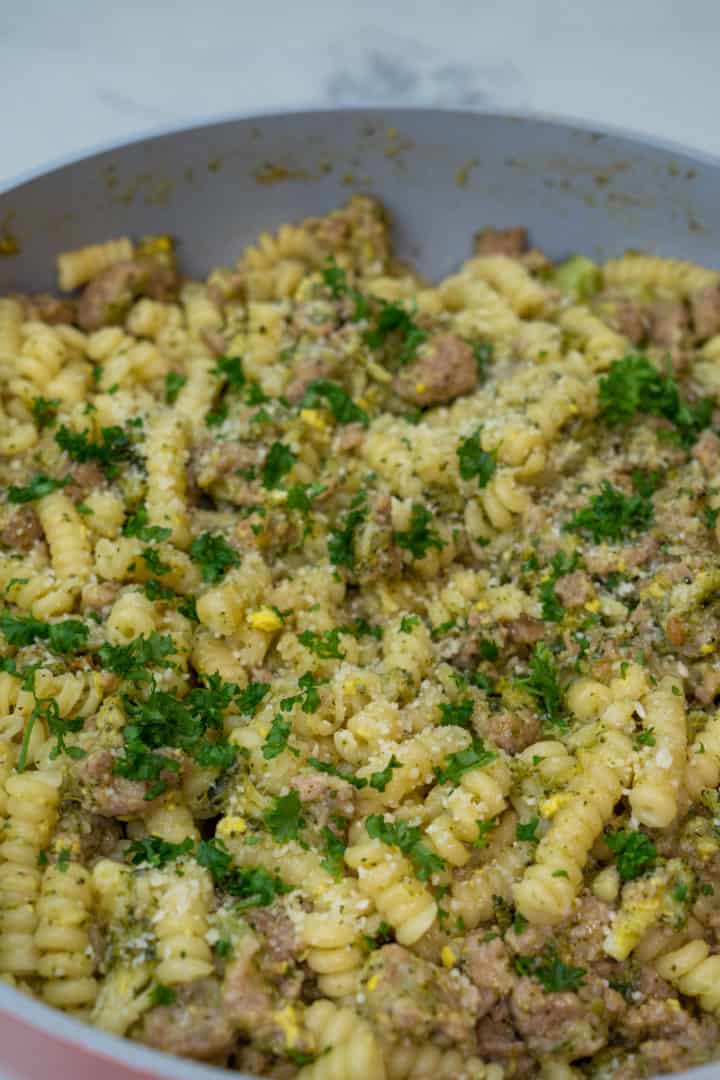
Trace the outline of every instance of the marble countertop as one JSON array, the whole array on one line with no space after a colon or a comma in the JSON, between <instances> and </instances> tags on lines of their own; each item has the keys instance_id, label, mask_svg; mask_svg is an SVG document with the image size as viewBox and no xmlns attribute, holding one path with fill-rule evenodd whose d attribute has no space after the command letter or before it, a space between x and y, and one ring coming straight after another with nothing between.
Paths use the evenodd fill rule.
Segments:
<instances>
[{"instance_id":1,"label":"marble countertop","mask_svg":"<svg viewBox=\"0 0 720 1080\"><path fill-rule=\"evenodd\" d=\"M720 38L720 4L715 0L542 0L309 0L299 4L283 0L161 0L56 4L46 0L1 0L0 5L0 88L6 107L0 162L0 185L18 174L113 141L128 139L163 128L236 113L340 104L433 104L456 107L547 112L636 129L720 154L720 131L713 112L720 84L717 48Z\"/></svg>"}]
</instances>

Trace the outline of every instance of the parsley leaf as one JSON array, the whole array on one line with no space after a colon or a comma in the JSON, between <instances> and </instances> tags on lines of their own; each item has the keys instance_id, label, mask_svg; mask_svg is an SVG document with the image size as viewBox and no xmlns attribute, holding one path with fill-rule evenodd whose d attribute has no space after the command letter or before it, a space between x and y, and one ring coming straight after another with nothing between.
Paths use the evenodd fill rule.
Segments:
<instances>
[{"instance_id":1,"label":"parsley leaf","mask_svg":"<svg viewBox=\"0 0 720 1080\"><path fill-rule=\"evenodd\" d=\"M283 477L289 473L297 459L290 447L276 440L271 446L262 468L262 484L264 488L270 490L278 488Z\"/></svg>"},{"instance_id":2,"label":"parsley leaf","mask_svg":"<svg viewBox=\"0 0 720 1080\"><path fill-rule=\"evenodd\" d=\"M313 408L320 404L326 404L337 422L344 425L355 422L359 423L364 427L368 427L369 419L367 412L355 403L342 387L334 381L325 379L318 379L312 381L308 386L300 404L302 408Z\"/></svg>"},{"instance_id":3,"label":"parsley leaf","mask_svg":"<svg viewBox=\"0 0 720 1080\"><path fill-rule=\"evenodd\" d=\"M387 765L383 770L372 773L369 779L369 786L380 792L384 792L387 785L392 779L392 774L394 770L401 767L401 763L396 758L392 754Z\"/></svg>"},{"instance_id":4,"label":"parsley leaf","mask_svg":"<svg viewBox=\"0 0 720 1080\"><path fill-rule=\"evenodd\" d=\"M563 724L563 696L553 656L547 645L539 641L535 646L529 665L528 676L516 680L520 685L526 688L535 699L546 720L552 724Z\"/></svg>"},{"instance_id":5,"label":"parsley leaf","mask_svg":"<svg viewBox=\"0 0 720 1080\"><path fill-rule=\"evenodd\" d=\"M88 628L81 620L71 619L66 619L48 625L48 642L51 649L65 655L76 652L84 646L87 640L89 632Z\"/></svg>"},{"instance_id":6,"label":"parsley leaf","mask_svg":"<svg viewBox=\"0 0 720 1080\"><path fill-rule=\"evenodd\" d=\"M482 739L475 737L471 746L463 750L448 755L443 766L435 768L435 775L439 783L450 783L457 784L464 775L469 771L486 766L498 758L497 751L487 749Z\"/></svg>"},{"instance_id":7,"label":"parsley leaf","mask_svg":"<svg viewBox=\"0 0 720 1080\"><path fill-rule=\"evenodd\" d=\"M442 718L440 722L441 726L448 726L453 725L468 728L471 726L471 722L474 710L474 703L471 698L466 698L454 703L441 703L438 707L441 713Z\"/></svg>"},{"instance_id":8,"label":"parsley leaf","mask_svg":"<svg viewBox=\"0 0 720 1080\"><path fill-rule=\"evenodd\" d=\"M328 775L335 776L349 783L359 790L368 786L368 780L363 778L358 777L348 771L342 771L338 766L310 756L308 763L318 771ZM379 772L373 776L380 776Z\"/></svg>"},{"instance_id":9,"label":"parsley leaf","mask_svg":"<svg viewBox=\"0 0 720 1080\"><path fill-rule=\"evenodd\" d=\"M98 651L98 657L102 666L106 669L129 681L136 682L152 682L152 675L148 669L149 664L169 669L173 665L164 658L175 652L175 647L171 636L154 632L148 637L141 635L125 646L115 645L105 642Z\"/></svg>"},{"instance_id":10,"label":"parsley leaf","mask_svg":"<svg viewBox=\"0 0 720 1080\"><path fill-rule=\"evenodd\" d=\"M262 751L263 758L266 760L271 760L278 756L286 748L291 729L290 723L284 720L281 714L276 714L273 719L270 731L267 736L263 744Z\"/></svg>"},{"instance_id":11,"label":"parsley leaf","mask_svg":"<svg viewBox=\"0 0 720 1080\"><path fill-rule=\"evenodd\" d=\"M42 430L52 425L55 421L57 416L58 406L61 404L60 399L48 399L42 396L38 396L33 399L31 407L32 416L40 430Z\"/></svg>"},{"instance_id":12,"label":"parsley leaf","mask_svg":"<svg viewBox=\"0 0 720 1080\"><path fill-rule=\"evenodd\" d=\"M24 504L41 498L72 482L72 478L68 475L59 481L44 474L37 474L28 485L22 487L12 486L8 487L8 501L14 505Z\"/></svg>"},{"instance_id":13,"label":"parsley leaf","mask_svg":"<svg viewBox=\"0 0 720 1080\"><path fill-rule=\"evenodd\" d=\"M270 906L277 896L287 893L291 890L276 876L259 867L255 868L233 868L231 857L224 844L218 838L200 842L196 855L198 863L209 871L217 887L239 900L235 906L237 911L256 906Z\"/></svg>"},{"instance_id":14,"label":"parsley leaf","mask_svg":"<svg viewBox=\"0 0 720 1080\"><path fill-rule=\"evenodd\" d=\"M487 451L483 450L481 444L481 432L479 428L474 434L461 441L457 450L460 475L463 480L468 481L477 477L479 488L484 488L497 470L497 450Z\"/></svg>"},{"instance_id":15,"label":"parsley leaf","mask_svg":"<svg viewBox=\"0 0 720 1080\"><path fill-rule=\"evenodd\" d=\"M152 1007L161 1006L165 1006L172 1005L177 999L177 992L170 987L162 984L156 984L152 989L150 996L150 1003Z\"/></svg>"},{"instance_id":16,"label":"parsley leaf","mask_svg":"<svg viewBox=\"0 0 720 1080\"><path fill-rule=\"evenodd\" d=\"M175 860L186 854L192 852L194 845L192 838L187 837L179 843L168 842L157 836L153 835L134 840L125 848L124 853L135 866L140 865L144 863L154 867L163 867L167 862Z\"/></svg>"},{"instance_id":17,"label":"parsley leaf","mask_svg":"<svg viewBox=\"0 0 720 1080\"><path fill-rule=\"evenodd\" d=\"M56 623L47 623L30 616L16 616L4 610L0 615L0 631L11 646L23 647L31 644L37 640L46 640L54 651L66 654L76 651L83 646L90 632L83 622L73 619L62 620Z\"/></svg>"},{"instance_id":18,"label":"parsley leaf","mask_svg":"<svg viewBox=\"0 0 720 1080\"><path fill-rule=\"evenodd\" d=\"M409 313L398 303L381 300L372 325L363 335L364 342L372 348L378 348L387 343L389 338L394 338L398 345L396 356L397 361L401 366L407 364L415 358L418 348L428 337L428 333L416 325Z\"/></svg>"},{"instance_id":19,"label":"parsley leaf","mask_svg":"<svg viewBox=\"0 0 720 1080\"><path fill-rule=\"evenodd\" d=\"M174 404L180 391L187 381L187 377L177 372L171 371L166 374L165 379L165 400L166 404L170 405Z\"/></svg>"},{"instance_id":20,"label":"parsley leaf","mask_svg":"<svg viewBox=\"0 0 720 1080\"><path fill-rule=\"evenodd\" d=\"M663 375L643 356L631 354L612 363L607 374L600 379L599 386L600 414L610 426L628 423L637 411L664 418L673 423L677 430L677 441L684 447L691 447L701 430L709 424L713 406L711 399L702 399L690 405L682 399L677 382L670 376Z\"/></svg>"},{"instance_id":21,"label":"parsley leaf","mask_svg":"<svg viewBox=\"0 0 720 1080\"><path fill-rule=\"evenodd\" d=\"M344 856L346 845L342 838L327 826L324 826L321 831L321 838L323 842L322 852L324 857L320 864L335 878L343 878Z\"/></svg>"},{"instance_id":22,"label":"parsley leaf","mask_svg":"<svg viewBox=\"0 0 720 1080\"><path fill-rule=\"evenodd\" d=\"M302 813L302 805L297 791L293 790L286 795L276 797L274 804L263 813L263 819L274 840L282 844L298 838L300 830L304 824Z\"/></svg>"},{"instance_id":23,"label":"parsley leaf","mask_svg":"<svg viewBox=\"0 0 720 1080\"><path fill-rule=\"evenodd\" d=\"M557 947L553 945L545 949L541 954L533 956L516 955L514 959L514 965L517 972L522 975L531 975L539 981L547 992L559 992L576 989L583 984L585 969L568 966L561 961L557 952Z\"/></svg>"},{"instance_id":24,"label":"parsley leaf","mask_svg":"<svg viewBox=\"0 0 720 1080\"><path fill-rule=\"evenodd\" d=\"M238 708L242 715L254 716L270 689L269 684L258 682L249 682L245 688L237 693L235 699Z\"/></svg>"},{"instance_id":25,"label":"parsley leaf","mask_svg":"<svg viewBox=\"0 0 720 1080\"><path fill-rule=\"evenodd\" d=\"M128 433L118 426L105 427L101 429L99 441L89 438L88 431L77 433L62 424L55 436L56 444L68 454L70 458L80 463L95 462L103 471L110 481L119 474L119 462L133 458L133 448Z\"/></svg>"},{"instance_id":26,"label":"parsley leaf","mask_svg":"<svg viewBox=\"0 0 720 1080\"><path fill-rule=\"evenodd\" d=\"M220 356L217 360L217 367L213 369L213 373L224 377L232 389L239 390L245 386L247 380L243 368L242 358L235 356Z\"/></svg>"},{"instance_id":27,"label":"parsley leaf","mask_svg":"<svg viewBox=\"0 0 720 1080\"><path fill-rule=\"evenodd\" d=\"M540 820L537 816L533 816L526 822L517 824L516 829L516 840L537 844L540 840L536 835L536 830Z\"/></svg>"},{"instance_id":28,"label":"parsley leaf","mask_svg":"<svg viewBox=\"0 0 720 1080\"><path fill-rule=\"evenodd\" d=\"M405 531L393 533L395 543L400 547L411 552L414 559L423 559L430 548L442 549L446 544L430 526L432 515L423 504L413 503L409 528Z\"/></svg>"},{"instance_id":29,"label":"parsley leaf","mask_svg":"<svg viewBox=\"0 0 720 1080\"><path fill-rule=\"evenodd\" d=\"M614 832L605 833L605 840L608 846L617 856L617 869L622 880L631 880L639 876L654 864L657 854L657 850L653 842L643 833L639 831L621 829Z\"/></svg>"},{"instance_id":30,"label":"parsley leaf","mask_svg":"<svg viewBox=\"0 0 720 1080\"><path fill-rule=\"evenodd\" d=\"M359 505L350 510L346 516L342 525L329 531L327 544L329 557L332 564L336 566L344 566L352 570L354 563L354 533L358 526L365 521L367 514L367 507Z\"/></svg>"},{"instance_id":31,"label":"parsley leaf","mask_svg":"<svg viewBox=\"0 0 720 1080\"><path fill-rule=\"evenodd\" d=\"M308 630L304 631L298 635L298 641L320 659L344 659L347 653L340 648L340 628L335 628L318 633Z\"/></svg>"},{"instance_id":32,"label":"parsley leaf","mask_svg":"<svg viewBox=\"0 0 720 1080\"><path fill-rule=\"evenodd\" d=\"M148 543L160 542L168 539L172 533L172 529L148 525L148 512L144 506L139 506L137 510L128 516L122 528L123 535L136 538Z\"/></svg>"},{"instance_id":33,"label":"parsley leaf","mask_svg":"<svg viewBox=\"0 0 720 1080\"><path fill-rule=\"evenodd\" d=\"M222 534L205 532L193 540L190 549L190 558L199 565L203 581L210 584L216 584L221 581L229 569L240 564L240 556L230 545Z\"/></svg>"},{"instance_id":34,"label":"parsley leaf","mask_svg":"<svg viewBox=\"0 0 720 1080\"><path fill-rule=\"evenodd\" d=\"M441 871L445 865L444 860L431 851L421 840L421 831L419 827L409 825L405 822L387 822L380 813L367 817L365 824L368 835L372 838L377 839L390 846L395 846L410 859L417 878L422 881L427 881L433 873Z\"/></svg>"},{"instance_id":35,"label":"parsley leaf","mask_svg":"<svg viewBox=\"0 0 720 1080\"><path fill-rule=\"evenodd\" d=\"M172 568L171 565L163 561L158 551L153 548L147 547L141 553L141 557L150 571L155 574L161 576L170 572Z\"/></svg>"},{"instance_id":36,"label":"parsley leaf","mask_svg":"<svg viewBox=\"0 0 720 1080\"><path fill-rule=\"evenodd\" d=\"M593 496L587 506L577 511L563 526L564 530L575 531L590 535L596 544L604 540L618 541L626 538L629 534L647 529L653 520L654 508L650 497L638 494L628 495L618 489L613 488L608 480L604 480L601 485L600 493Z\"/></svg>"},{"instance_id":37,"label":"parsley leaf","mask_svg":"<svg viewBox=\"0 0 720 1080\"><path fill-rule=\"evenodd\" d=\"M354 618L351 624L344 625L339 628L342 633L349 634L357 639L367 636L372 637L378 641L382 639L383 635L383 631L382 627L370 623L362 617Z\"/></svg>"}]
</instances>

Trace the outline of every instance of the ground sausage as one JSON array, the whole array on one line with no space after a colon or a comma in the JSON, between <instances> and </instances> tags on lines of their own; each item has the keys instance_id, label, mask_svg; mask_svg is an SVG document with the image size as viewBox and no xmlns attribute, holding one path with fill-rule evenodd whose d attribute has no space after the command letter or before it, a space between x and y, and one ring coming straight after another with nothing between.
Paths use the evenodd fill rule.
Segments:
<instances>
[{"instance_id":1,"label":"ground sausage","mask_svg":"<svg viewBox=\"0 0 720 1080\"><path fill-rule=\"evenodd\" d=\"M540 732L540 722L536 715L528 709L522 707L518 707L511 711L501 711L490 714L487 720L486 731L487 737L492 740L495 745L509 753L517 754L538 739Z\"/></svg>"},{"instance_id":2,"label":"ground sausage","mask_svg":"<svg viewBox=\"0 0 720 1080\"><path fill-rule=\"evenodd\" d=\"M486 1014L497 1002L500 998L510 993L514 982L514 977L510 968L508 951L501 938L495 937L487 941L485 931L477 931L467 936L461 947L461 961L469 977L480 992L481 996L476 1015L478 1019Z\"/></svg>"},{"instance_id":3,"label":"ground sausage","mask_svg":"<svg viewBox=\"0 0 720 1080\"><path fill-rule=\"evenodd\" d=\"M492 227L486 227L476 234L475 241L475 252L479 255L500 254L512 257L516 257L527 251L528 243L528 233L526 227L517 226L504 229L496 229Z\"/></svg>"},{"instance_id":4,"label":"ground sausage","mask_svg":"<svg viewBox=\"0 0 720 1080\"><path fill-rule=\"evenodd\" d=\"M652 305L649 312L650 326L650 337L653 343L659 346L673 349L678 346L688 325L688 314L683 302L674 300L659 300Z\"/></svg>"},{"instance_id":5,"label":"ground sausage","mask_svg":"<svg viewBox=\"0 0 720 1080\"><path fill-rule=\"evenodd\" d=\"M308 813L320 827L324 827L333 816L338 814L350 819L354 814L356 790L348 781L316 771L297 774L291 781L291 785L297 792Z\"/></svg>"},{"instance_id":6,"label":"ground sausage","mask_svg":"<svg viewBox=\"0 0 720 1080\"><path fill-rule=\"evenodd\" d=\"M534 1074L534 1063L527 1053L527 1049L523 1041L519 1038L511 1021L508 1000L502 1000L494 1007L491 1012L480 1020L476 1029L476 1038L479 1057L492 1062L498 1062L507 1067L506 1075L510 1077L528 1077Z\"/></svg>"},{"instance_id":7,"label":"ground sausage","mask_svg":"<svg viewBox=\"0 0 720 1080\"><path fill-rule=\"evenodd\" d=\"M115 756L110 750L100 749L72 764L74 774L82 792L82 801L85 808L104 817L132 817L145 814L156 802L147 798L149 781L132 780L114 774ZM177 787L182 777L182 769L169 768L160 775L168 787ZM176 751L165 749L157 752L177 762L180 756Z\"/></svg>"},{"instance_id":8,"label":"ground sausage","mask_svg":"<svg viewBox=\"0 0 720 1080\"><path fill-rule=\"evenodd\" d=\"M720 287L714 286L693 292L689 299L696 339L700 342L720 333Z\"/></svg>"},{"instance_id":9,"label":"ground sausage","mask_svg":"<svg viewBox=\"0 0 720 1080\"><path fill-rule=\"evenodd\" d=\"M86 287L79 301L77 320L82 329L90 331L121 322L132 303L138 296L147 296L159 300L169 300L177 290L178 278L176 271L165 263L146 257L140 257L115 263L92 280Z\"/></svg>"},{"instance_id":10,"label":"ground sausage","mask_svg":"<svg viewBox=\"0 0 720 1080\"><path fill-rule=\"evenodd\" d=\"M285 388L284 395L292 404L298 404L303 397L310 384L317 379L324 379L332 373L335 367L335 360L327 356L306 356L295 365L292 371L292 376Z\"/></svg>"},{"instance_id":11,"label":"ground sausage","mask_svg":"<svg viewBox=\"0 0 720 1080\"><path fill-rule=\"evenodd\" d=\"M234 1038L233 1026L222 1008L219 987L215 979L203 978L176 988L177 998L171 1005L161 1005L151 1009L144 1015L139 1034L140 1040L150 1046L177 1055L203 1061L211 1061L224 1058L230 1051Z\"/></svg>"},{"instance_id":12,"label":"ground sausage","mask_svg":"<svg viewBox=\"0 0 720 1080\"><path fill-rule=\"evenodd\" d=\"M621 298L616 301L613 308L613 321L618 331L627 337L634 344L638 345L644 340L646 333L646 321L642 309L631 300Z\"/></svg>"},{"instance_id":13,"label":"ground sausage","mask_svg":"<svg viewBox=\"0 0 720 1080\"><path fill-rule=\"evenodd\" d=\"M40 294L22 295L16 298L23 304L26 319L39 321L53 325L63 324L70 325L75 321L76 313L76 305L74 300L67 298L61 298L45 293Z\"/></svg>"},{"instance_id":14,"label":"ground sausage","mask_svg":"<svg viewBox=\"0 0 720 1080\"><path fill-rule=\"evenodd\" d=\"M43 538L43 530L35 511L30 507L25 506L15 511L10 517L0 533L0 540L4 546L25 551L30 550L36 542Z\"/></svg>"},{"instance_id":15,"label":"ground sausage","mask_svg":"<svg viewBox=\"0 0 720 1080\"><path fill-rule=\"evenodd\" d=\"M393 381L393 389L402 399L419 406L445 403L474 390L478 377L477 366L471 347L455 335L443 332L432 337L423 355L398 373Z\"/></svg>"},{"instance_id":16,"label":"ground sausage","mask_svg":"<svg viewBox=\"0 0 720 1080\"><path fill-rule=\"evenodd\" d=\"M592 1055L605 1044L607 1037L607 1025L601 1015L582 1001L578 994L571 992L546 992L537 981L531 978L523 978L517 981L510 1000L510 1011L516 1029L524 1038L530 1051L539 1054L548 1054L562 1045L570 1060Z\"/></svg>"},{"instance_id":17,"label":"ground sausage","mask_svg":"<svg viewBox=\"0 0 720 1080\"><path fill-rule=\"evenodd\" d=\"M585 572L577 570L560 578L556 581L554 588L557 595L563 605L568 608L582 607L589 598L592 592L592 585L589 577Z\"/></svg>"},{"instance_id":18,"label":"ground sausage","mask_svg":"<svg viewBox=\"0 0 720 1080\"><path fill-rule=\"evenodd\" d=\"M366 998L365 1011L381 1033L394 1038L405 1035L418 1039L431 1035L443 1045L466 1041L470 1036L481 1000L479 991L466 976L450 972L415 955L399 945L388 945L373 953L366 967L365 976L373 988Z\"/></svg>"},{"instance_id":19,"label":"ground sausage","mask_svg":"<svg viewBox=\"0 0 720 1080\"><path fill-rule=\"evenodd\" d=\"M715 433L708 429L702 432L702 433L692 449L692 454L708 472L714 473L720 464L720 439Z\"/></svg>"},{"instance_id":20,"label":"ground sausage","mask_svg":"<svg viewBox=\"0 0 720 1080\"><path fill-rule=\"evenodd\" d=\"M523 645L533 644L542 639L545 633L545 627L543 621L527 615L523 615L505 623L509 639L516 644Z\"/></svg>"}]
</instances>

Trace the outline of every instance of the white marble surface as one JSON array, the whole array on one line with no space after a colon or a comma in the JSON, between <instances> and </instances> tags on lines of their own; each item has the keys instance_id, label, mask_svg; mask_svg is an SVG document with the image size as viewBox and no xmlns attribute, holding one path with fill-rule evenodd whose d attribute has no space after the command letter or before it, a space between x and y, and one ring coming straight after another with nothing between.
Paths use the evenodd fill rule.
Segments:
<instances>
[{"instance_id":1,"label":"white marble surface","mask_svg":"<svg viewBox=\"0 0 720 1080\"><path fill-rule=\"evenodd\" d=\"M352 103L438 104L473 108L545 111L635 128L720 154L720 131L714 110L720 88L720 0L364 0L120 0L81 3L77 0L0 0L0 92L3 103L0 184L23 172L117 139L128 139L164 127L232 113Z\"/></svg>"}]
</instances>

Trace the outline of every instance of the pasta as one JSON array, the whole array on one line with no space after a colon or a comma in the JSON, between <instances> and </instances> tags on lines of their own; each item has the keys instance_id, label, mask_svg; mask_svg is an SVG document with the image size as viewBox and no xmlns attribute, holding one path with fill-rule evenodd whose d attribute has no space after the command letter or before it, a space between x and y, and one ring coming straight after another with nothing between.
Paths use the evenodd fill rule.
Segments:
<instances>
[{"instance_id":1,"label":"pasta","mask_svg":"<svg viewBox=\"0 0 720 1080\"><path fill-rule=\"evenodd\" d=\"M186 1058L285 1080L467 1080L642 1076L677 1071L720 1056L717 932L720 906L720 596L719 273L681 260L632 252L601 265L579 255L554 264L513 229L480 233L472 256L434 285L394 257L386 213L371 197L353 196L343 208L271 231L203 279L182 278L171 237L120 238L59 254L59 286L69 296L15 295L0 300L0 978L98 1028Z\"/></svg>"}]
</instances>

